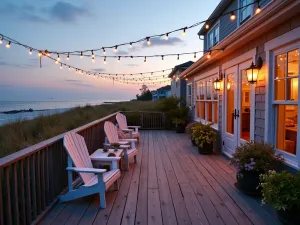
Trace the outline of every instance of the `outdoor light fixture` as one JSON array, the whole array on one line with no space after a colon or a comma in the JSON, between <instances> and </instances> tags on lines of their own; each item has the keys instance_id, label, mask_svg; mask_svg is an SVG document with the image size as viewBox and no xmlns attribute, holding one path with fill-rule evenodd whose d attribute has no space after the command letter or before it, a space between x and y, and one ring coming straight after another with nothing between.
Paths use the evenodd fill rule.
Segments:
<instances>
[{"instance_id":1,"label":"outdoor light fixture","mask_svg":"<svg viewBox=\"0 0 300 225\"><path fill-rule=\"evenodd\" d=\"M215 92L216 91L220 91L221 89L222 82L223 76L223 75L220 71L219 77L220 78L217 78L213 83Z\"/></svg>"},{"instance_id":2,"label":"outdoor light fixture","mask_svg":"<svg viewBox=\"0 0 300 225\"><path fill-rule=\"evenodd\" d=\"M261 69L263 62L263 61L261 57L258 57L256 65L252 62L251 66L247 69L246 70L247 77L248 83L253 84L257 83L259 70Z\"/></svg>"}]
</instances>

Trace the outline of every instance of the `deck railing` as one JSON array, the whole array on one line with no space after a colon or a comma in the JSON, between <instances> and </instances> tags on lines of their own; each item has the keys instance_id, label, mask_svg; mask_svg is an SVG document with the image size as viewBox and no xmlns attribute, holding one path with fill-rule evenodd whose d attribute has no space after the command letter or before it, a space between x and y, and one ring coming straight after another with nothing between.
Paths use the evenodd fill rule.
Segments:
<instances>
[{"instance_id":1,"label":"deck railing","mask_svg":"<svg viewBox=\"0 0 300 225\"><path fill-rule=\"evenodd\" d=\"M0 159L0 225L21 224L36 224L42 217L57 201L60 194L67 189L67 174L66 170L67 164L67 155L63 145L63 134L57 136L12 154ZM91 155L97 149L102 147L105 138L104 129L104 122L109 121L116 122L116 113L110 115L73 130L84 137ZM124 112L128 119L129 125L139 125L143 129L166 129L170 125L164 113L158 112ZM74 182L81 181L74 175Z\"/></svg>"}]
</instances>

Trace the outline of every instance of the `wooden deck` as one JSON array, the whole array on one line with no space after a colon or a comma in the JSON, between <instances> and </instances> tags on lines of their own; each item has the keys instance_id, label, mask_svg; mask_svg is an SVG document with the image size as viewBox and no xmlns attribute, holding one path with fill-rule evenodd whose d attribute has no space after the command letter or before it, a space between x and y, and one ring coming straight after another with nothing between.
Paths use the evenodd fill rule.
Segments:
<instances>
[{"instance_id":1,"label":"wooden deck","mask_svg":"<svg viewBox=\"0 0 300 225\"><path fill-rule=\"evenodd\" d=\"M246 196L237 190L234 185L235 181L235 169L231 167L226 159L220 155L203 156L197 153L197 148L192 146L187 135L183 134L177 134L171 131L143 131L141 141L139 145L138 164L131 164L131 170L123 173L119 192L107 192L107 209L99 209L99 201L98 196L92 196L64 204L57 204L39 224L68 224L73 225L78 224L117 225L121 224L127 225L131 224L144 225L186 225L191 224L230 225L267 224L274 225L279 224L274 212L267 206L262 207L259 199Z\"/></svg>"}]
</instances>

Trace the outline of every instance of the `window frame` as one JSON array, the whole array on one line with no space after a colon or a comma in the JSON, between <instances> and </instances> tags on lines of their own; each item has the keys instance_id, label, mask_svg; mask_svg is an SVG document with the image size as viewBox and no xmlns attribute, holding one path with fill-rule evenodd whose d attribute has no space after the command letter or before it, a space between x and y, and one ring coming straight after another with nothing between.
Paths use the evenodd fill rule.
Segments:
<instances>
[{"instance_id":1,"label":"window frame","mask_svg":"<svg viewBox=\"0 0 300 225\"><path fill-rule=\"evenodd\" d=\"M220 21L217 21L213 26L207 33L207 49L209 49L215 46L220 42ZM218 39L216 43L213 43L211 46L210 43L210 34L213 33L213 38L215 37L215 33L217 27L219 29L218 32L218 36L217 40Z\"/></svg>"},{"instance_id":2,"label":"window frame","mask_svg":"<svg viewBox=\"0 0 300 225\"><path fill-rule=\"evenodd\" d=\"M186 93L187 91L186 96L186 105L187 107L191 107L192 105L192 83L188 83L187 86ZM188 99L190 96L190 104L188 104ZM189 91L189 87L190 89L190 94Z\"/></svg>"},{"instance_id":3,"label":"window frame","mask_svg":"<svg viewBox=\"0 0 300 225\"><path fill-rule=\"evenodd\" d=\"M195 81L195 107L196 105L195 116L196 120L204 124L214 123L210 126L218 131L219 115L219 93L215 91L213 85L213 81L218 77L218 73L204 78L196 80ZM208 121L208 103L212 103L212 110L211 112L212 120L215 120L213 119L215 112L214 103L218 104L217 105L217 123L216 123L212 121ZM205 111L204 115L205 119L203 119L200 117L198 117L198 102L204 102L205 106ZM207 82L211 82L211 99L207 99ZM199 84L200 82L204 83L203 87L204 97L203 99L200 99L200 88ZM216 93L217 95L217 99L214 99L214 94ZM200 106L200 110L199 115L201 115L201 103ZM199 95L199 100L198 97L198 93Z\"/></svg>"},{"instance_id":4,"label":"window frame","mask_svg":"<svg viewBox=\"0 0 300 225\"><path fill-rule=\"evenodd\" d=\"M271 66L270 65L271 72L269 80L271 80L270 84L272 86L270 95L271 109L268 110L272 112L272 120L269 120L269 125L273 134L273 138L269 139L274 146L278 154L282 154L285 159L285 163L299 170L300 164L300 139L299 135L300 129L300 120L299 116L300 112L300 100L299 96L300 90L298 87L298 96L298 100L294 101L295 100L276 100L275 97L275 81L279 79L275 79L276 73L276 56L284 54L287 56L289 52L298 49L298 66L299 70L298 72L298 76L290 76L286 75L285 78L280 78L285 80L293 78L298 78L298 86L299 88L300 82L300 42L298 42L271 52L270 62ZM280 149L277 149L277 130L278 110L278 105L297 105L298 107L297 135L296 144L296 150L295 154L290 153ZM288 72L288 66L286 66L286 74ZM285 64L288 65L288 57ZM286 92L285 90L285 99L286 99ZM270 125L270 121L272 121L271 123Z\"/></svg>"},{"instance_id":5,"label":"window frame","mask_svg":"<svg viewBox=\"0 0 300 225\"><path fill-rule=\"evenodd\" d=\"M254 14L254 6L253 4L247 7L248 9L249 7L250 14L246 17L243 19L242 18L242 9L238 10L238 16L239 14L238 19L239 25L241 25L250 19ZM242 6L242 2L245 1L245 0L240 0L238 1L239 5L239 8L243 7ZM252 1L251 2L252 4L254 0L251 0L253 1L249 0ZM250 4L251 3L247 3L246 5ZM246 0L247 2L248 0Z\"/></svg>"}]
</instances>

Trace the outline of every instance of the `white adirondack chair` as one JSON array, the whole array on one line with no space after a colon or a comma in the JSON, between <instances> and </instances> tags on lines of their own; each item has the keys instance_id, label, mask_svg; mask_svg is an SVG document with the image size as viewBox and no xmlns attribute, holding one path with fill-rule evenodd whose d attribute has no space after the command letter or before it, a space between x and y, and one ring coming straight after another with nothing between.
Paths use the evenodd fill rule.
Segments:
<instances>
[{"instance_id":1,"label":"white adirondack chair","mask_svg":"<svg viewBox=\"0 0 300 225\"><path fill-rule=\"evenodd\" d=\"M130 169L129 168L129 159L134 158L134 162L136 163L137 162L136 159L137 149L135 145L135 142L137 142L137 139L119 139L118 135L117 128L112 122L106 121L104 125L104 130L109 144L113 144L115 143L120 144L120 148L122 148L124 152L124 153L123 157L126 164L126 170Z\"/></svg>"},{"instance_id":2,"label":"white adirondack chair","mask_svg":"<svg viewBox=\"0 0 300 225\"><path fill-rule=\"evenodd\" d=\"M125 132L129 132L131 138L135 138L139 139L140 135L139 130L138 132L138 128L140 128L140 126L128 126L127 124L127 120L125 115L120 113L119 112L116 116L116 118L118 125L121 130ZM133 129L135 130L132 130Z\"/></svg>"},{"instance_id":3,"label":"white adirondack chair","mask_svg":"<svg viewBox=\"0 0 300 225\"><path fill-rule=\"evenodd\" d=\"M111 171L107 172L106 173L106 169L98 169L93 167L85 141L83 137L78 134L74 132L70 132L65 135L63 142L65 148L68 154L68 166L66 169L68 172L68 185L69 191L64 195L60 197L60 202L64 202L72 200L86 196L94 194L99 194L100 200L100 208L106 208L105 192L113 183L115 190L118 190L118 180L122 174L118 168L118 162L120 159L120 157L108 157L107 160L111 160L112 164ZM77 189L73 189L73 185L72 172L78 172L83 181L83 185L82 185Z\"/></svg>"}]
</instances>

